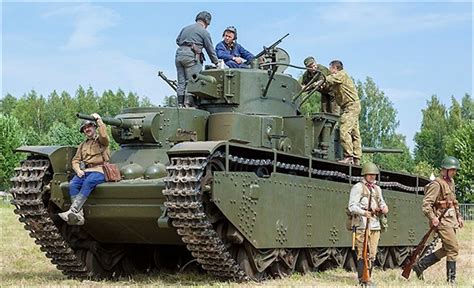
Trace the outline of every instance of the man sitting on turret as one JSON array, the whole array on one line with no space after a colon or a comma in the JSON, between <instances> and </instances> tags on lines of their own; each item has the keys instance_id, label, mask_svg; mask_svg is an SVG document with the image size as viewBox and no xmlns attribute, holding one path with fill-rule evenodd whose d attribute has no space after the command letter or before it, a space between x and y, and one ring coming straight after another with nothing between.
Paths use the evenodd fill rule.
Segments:
<instances>
[{"instance_id":1,"label":"man sitting on turret","mask_svg":"<svg viewBox=\"0 0 474 288\"><path fill-rule=\"evenodd\" d=\"M222 36L224 40L216 45L216 52L218 58L223 60L226 65L230 68L247 68L250 61L255 58L253 54L248 51L241 45L236 42L237 38L237 29L233 26L228 26L224 31Z\"/></svg>"}]
</instances>

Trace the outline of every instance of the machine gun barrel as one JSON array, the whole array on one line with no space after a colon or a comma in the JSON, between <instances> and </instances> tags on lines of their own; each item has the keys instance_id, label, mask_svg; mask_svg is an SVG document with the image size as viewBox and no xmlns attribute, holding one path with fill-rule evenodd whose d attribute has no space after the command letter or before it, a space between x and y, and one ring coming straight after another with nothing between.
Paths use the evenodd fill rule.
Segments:
<instances>
[{"instance_id":1,"label":"machine gun barrel","mask_svg":"<svg viewBox=\"0 0 474 288\"><path fill-rule=\"evenodd\" d=\"M192 75L192 79L196 82L200 80L201 80L207 83L211 83L213 84L217 82L217 80L212 76L208 75L204 75L199 73L200 74L194 74Z\"/></svg>"},{"instance_id":2,"label":"machine gun barrel","mask_svg":"<svg viewBox=\"0 0 474 288\"><path fill-rule=\"evenodd\" d=\"M266 54L268 50L274 49L275 47L283 41L283 39L290 35L288 33L282 37L278 40L268 47L263 47L263 50L259 53L256 56L255 54L255 59L257 59Z\"/></svg>"},{"instance_id":3,"label":"machine gun barrel","mask_svg":"<svg viewBox=\"0 0 474 288\"><path fill-rule=\"evenodd\" d=\"M162 71L160 71L159 70L158 75L164 81L176 92L177 90L177 82L176 80L172 80L168 79Z\"/></svg>"},{"instance_id":4,"label":"machine gun barrel","mask_svg":"<svg viewBox=\"0 0 474 288\"><path fill-rule=\"evenodd\" d=\"M362 147L362 152L365 153L398 153L400 154L404 152L402 149L390 148L382 148L366 147Z\"/></svg>"},{"instance_id":5,"label":"machine gun barrel","mask_svg":"<svg viewBox=\"0 0 474 288\"><path fill-rule=\"evenodd\" d=\"M106 124L114 126L121 128L130 128L132 125L132 123L125 121L121 119L108 117L101 117L103 122ZM95 121L95 119L93 116L81 113L76 113L76 116L81 119L93 121Z\"/></svg>"}]
</instances>

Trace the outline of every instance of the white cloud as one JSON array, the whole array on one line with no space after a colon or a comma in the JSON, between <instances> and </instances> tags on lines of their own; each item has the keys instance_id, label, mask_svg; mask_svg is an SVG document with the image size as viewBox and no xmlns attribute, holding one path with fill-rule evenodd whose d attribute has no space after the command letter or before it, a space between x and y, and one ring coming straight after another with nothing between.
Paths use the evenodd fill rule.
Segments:
<instances>
[{"instance_id":1,"label":"white cloud","mask_svg":"<svg viewBox=\"0 0 474 288\"><path fill-rule=\"evenodd\" d=\"M114 10L103 7L104 6L92 5L87 3L76 6L65 7L51 11L43 15L45 17L60 17L65 16L74 18L74 29L67 42L62 48L67 49L79 49L95 47L101 44L103 40L101 32L116 25L120 19L120 15L116 12Z\"/></svg>"}]
</instances>

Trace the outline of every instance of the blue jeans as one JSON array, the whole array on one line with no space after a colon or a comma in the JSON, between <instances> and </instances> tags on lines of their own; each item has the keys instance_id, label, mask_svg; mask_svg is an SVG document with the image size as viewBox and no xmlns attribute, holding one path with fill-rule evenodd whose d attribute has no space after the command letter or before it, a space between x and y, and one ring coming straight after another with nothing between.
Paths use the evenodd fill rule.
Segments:
<instances>
[{"instance_id":1,"label":"blue jeans","mask_svg":"<svg viewBox=\"0 0 474 288\"><path fill-rule=\"evenodd\" d=\"M70 183L69 192L70 196L73 197L77 196L78 194L82 194L83 196L88 197L92 191L97 185L105 182L105 177L103 173L97 172L86 172L83 177L74 176Z\"/></svg>"}]
</instances>

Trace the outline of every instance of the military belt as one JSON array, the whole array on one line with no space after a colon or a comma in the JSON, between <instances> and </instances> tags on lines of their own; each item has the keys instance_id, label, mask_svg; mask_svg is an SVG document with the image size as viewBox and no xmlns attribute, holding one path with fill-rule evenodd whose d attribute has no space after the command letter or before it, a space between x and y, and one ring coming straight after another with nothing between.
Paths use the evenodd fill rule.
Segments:
<instances>
[{"instance_id":1,"label":"military belt","mask_svg":"<svg viewBox=\"0 0 474 288\"><path fill-rule=\"evenodd\" d=\"M451 208L453 205L453 201L449 201L441 200L442 201L438 201L433 205L438 209L444 209Z\"/></svg>"},{"instance_id":2,"label":"military belt","mask_svg":"<svg viewBox=\"0 0 474 288\"><path fill-rule=\"evenodd\" d=\"M88 168L93 168L98 167L103 165L101 164L86 164L85 167Z\"/></svg>"}]
</instances>

